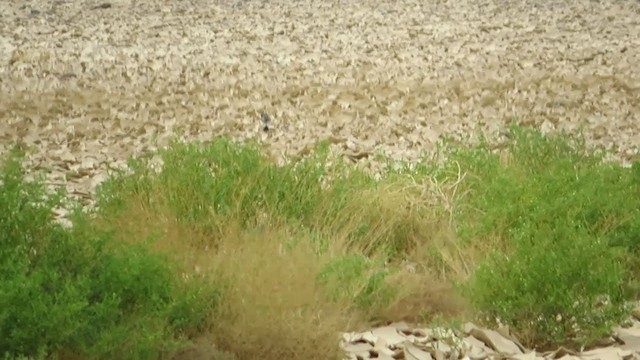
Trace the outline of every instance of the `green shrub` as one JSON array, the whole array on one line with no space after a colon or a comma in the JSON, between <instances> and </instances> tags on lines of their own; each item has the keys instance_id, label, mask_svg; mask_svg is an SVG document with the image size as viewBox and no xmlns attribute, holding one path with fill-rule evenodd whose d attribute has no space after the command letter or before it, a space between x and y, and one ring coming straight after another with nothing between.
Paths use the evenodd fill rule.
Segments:
<instances>
[{"instance_id":1,"label":"green shrub","mask_svg":"<svg viewBox=\"0 0 640 360\"><path fill-rule=\"evenodd\" d=\"M502 235L531 223L558 224L587 229L590 234L602 236L613 246L622 246L634 252L640 247L640 235L637 230L640 219L640 204L634 200L640 198L640 171L625 168L617 164L602 162L602 153L587 149L583 142L562 134L545 136L534 130L514 128L506 150L507 160L502 160L498 154L491 152L486 144L470 149L456 149L447 164L458 163L466 174L465 183L471 194L460 208L463 213L461 218L469 221L462 226L462 235L466 238L484 237L489 234Z\"/></svg>"},{"instance_id":2,"label":"green shrub","mask_svg":"<svg viewBox=\"0 0 640 360\"><path fill-rule=\"evenodd\" d=\"M209 288L198 301L194 301L194 288L189 288L175 274L170 263L162 256L151 253L144 247L116 243L112 241L113 234L93 228L85 215L78 211L74 214L75 225L70 231L51 221L51 209L59 205L63 194L47 196L41 181L26 183L20 163L22 157L14 153L5 162L0 172L0 335L0 353L10 357L26 356L31 357L60 354L96 358L152 359L180 344L183 333L203 324L185 308L194 306L205 314L214 304L216 292Z\"/></svg>"},{"instance_id":3,"label":"green shrub","mask_svg":"<svg viewBox=\"0 0 640 360\"><path fill-rule=\"evenodd\" d=\"M532 344L584 344L606 333L612 324L622 319L625 309L625 300L629 300L630 260L638 245L640 183L633 170L603 162L601 153L590 150L582 142L561 134L545 136L534 130L513 128L506 151L501 154L490 151L485 142L476 147L456 149L439 175L444 176L460 168L466 175L462 190L467 194L459 206L456 216L460 237L467 246L479 246L481 242L494 241L492 254L479 267L468 287L469 295L479 310L524 332ZM608 298L608 305L598 307L593 304L603 298Z\"/></svg>"},{"instance_id":4,"label":"green shrub","mask_svg":"<svg viewBox=\"0 0 640 360\"><path fill-rule=\"evenodd\" d=\"M623 289L624 271L614 259L606 242L592 236L585 231L577 231L569 226L551 228L530 223L529 227L511 235L516 243L514 250L507 254L497 250L478 268L467 295L483 314L489 317L490 323L497 319L514 329L528 345L542 347L559 344L577 346L588 344L610 333L612 327L622 320L627 313Z\"/></svg>"}]
</instances>

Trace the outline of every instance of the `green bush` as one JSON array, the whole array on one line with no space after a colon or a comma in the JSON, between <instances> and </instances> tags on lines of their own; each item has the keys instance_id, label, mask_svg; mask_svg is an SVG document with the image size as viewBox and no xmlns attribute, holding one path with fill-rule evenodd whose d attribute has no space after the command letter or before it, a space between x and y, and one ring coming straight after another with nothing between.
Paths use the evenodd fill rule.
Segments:
<instances>
[{"instance_id":1,"label":"green bush","mask_svg":"<svg viewBox=\"0 0 640 360\"><path fill-rule=\"evenodd\" d=\"M508 325L523 337L523 341L532 346L556 346L560 344L579 347L597 340L610 333L611 329L628 314L625 305L625 295L623 291L624 271L611 254L606 242L592 236L585 231L577 231L569 226L552 228L542 227L523 229L512 235L512 240L516 241L515 249L508 254L496 251L477 269L468 294L481 313L487 315L491 324L495 320Z\"/></svg>"},{"instance_id":2,"label":"green bush","mask_svg":"<svg viewBox=\"0 0 640 360\"><path fill-rule=\"evenodd\" d=\"M629 286L632 254L637 251L640 216L640 185L636 170L603 162L601 154L588 149L583 142L563 135L544 136L535 130L514 128L504 156L489 150L485 143L473 148L456 148L448 162L448 171L457 170L458 164L466 175L463 190L467 195L458 207L457 218L460 238L468 245L499 239L492 254L479 267L468 287L470 297L480 311L528 334L532 344L583 344L600 337L625 315L625 301L630 299ZM593 305L606 297L608 305ZM447 175L447 167L439 175Z\"/></svg>"},{"instance_id":3,"label":"green bush","mask_svg":"<svg viewBox=\"0 0 640 360\"><path fill-rule=\"evenodd\" d=\"M182 342L182 334L204 324L187 310L192 306L206 314L215 303L216 293L212 289L205 291L202 297L194 298L194 289L186 286L182 280L176 277L171 265L164 257L152 253L143 247L114 243L111 233L92 228L85 215L78 211L74 214L75 224L69 231L51 220L51 209L61 204L62 194L47 196L41 181L26 182L20 163L22 157L14 152L4 163L0 175L0 353L7 357L58 355L72 355L91 358L154 359L165 351L169 351Z\"/></svg>"},{"instance_id":4,"label":"green bush","mask_svg":"<svg viewBox=\"0 0 640 360\"><path fill-rule=\"evenodd\" d=\"M491 152L484 146L468 151L456 152L451 160L461 163L464 171L468 173L467 184L474 190L468 209L475 207L483 210L479 223L464 230L474 230L469 236L503 233L528 223L552 222L558 224L569 223L577 227L585 226L592 234L605 234L608 240L617 240L611 245L623 245L634 252L640 245L639 234L634 232L639 219L640 205L635 201L640 195L640 178L632 171L619 165L602 162L602 155L588 150L583 143L564 135L544 136L537 131L515 128L507 150L509 157L508 163L501 163L498 155ZM464 215L476 217L471 210Z\"/></svg>"}]
</instances>

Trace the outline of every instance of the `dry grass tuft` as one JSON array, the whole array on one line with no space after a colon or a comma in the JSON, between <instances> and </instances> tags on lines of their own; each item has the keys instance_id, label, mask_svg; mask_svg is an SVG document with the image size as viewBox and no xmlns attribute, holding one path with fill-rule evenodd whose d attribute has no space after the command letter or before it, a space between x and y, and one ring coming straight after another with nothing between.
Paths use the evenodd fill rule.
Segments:
<instances>
[{"instance_id":1,"label":"dry grass tuft","mask_svg":"<svg viewBox=\"0 0 640 360\"><path fill-rule=\"evenodd\" d=\"M338 357L337 346L340 331L348 330L360 323L357 314L348 313L350 303L341 300L329 301L327 292L317 281L317 274L329 257L316 256L309 239L301 239L289 249L283 244L290 239L285 230L268 229L264 231L249 234L241 232L230 233L226 236L214 261L218 276L230 280L232 284L223 307L217 315L213 330L213 337L220 346L232 352L242 359L264 358L269 359L293 359L298 358L329 359Z\"/></svg>"},{"instance_id":2,"label":"dry grass tuft","mask_svg":"<svg viewBox=\"0 0 640 360\"><path fill-rule=\"evenodd\" d=\"M200 336L238 359L292 359L297 358L320 359L339 358L338 340L341 332L365 326L359 312L350 312L351 305L347 299L328 301L327 291L316 280L321 267L331 259L331 255L319 256L313 247L311 239L294 239L285 225L250 231L235 225L229 225L220 239L210 239L210 243L217 243L216 250L201 245L207 243L200 232L190 230L164 216L158 208L152 210L141 206L132 206L119 219L116 225L123 239L143 239L154 234L158 237L152 244L156 250L169 254L180 263L184 279L203 276L225 284L225 295L222 305L211 320L210 331ZM197 344L176 357L181 358L204 358L222 353Z\"/></svg>"}]
</instances>

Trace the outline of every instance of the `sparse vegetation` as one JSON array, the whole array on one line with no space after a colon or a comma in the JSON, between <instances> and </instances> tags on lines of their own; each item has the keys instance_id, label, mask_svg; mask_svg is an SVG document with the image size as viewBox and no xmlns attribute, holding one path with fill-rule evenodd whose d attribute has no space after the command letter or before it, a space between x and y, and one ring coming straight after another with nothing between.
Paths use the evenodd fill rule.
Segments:
<instances>
[{"instance_id":1,"label":"sparse vegetation","mask_svg":"<svg viewBox=\"0 0 640 360\"><path fill-rule=\"evenodd\" d=\"M553 345L582 346L599 338L627 314L627 302L636 297L637 257L640 241L640 165L628 168L602 162L600 154L589 151L583 143L562 135L544 136L535 131L513 127L508 147L495 152L484 142L476 146L451 145L441 148L445 159L441 164L427 159L416 166L393 166L379 182L353 166L333 158L323 144L307 159L284 166L273 165L253 144L238 145L223 139L207 145L174 143L167 149L130 162L129 171L116 173L96 193L98 209L91 212L74 211L72 229L65 229L50 220L51 209L59 205L63 194L46 197L42 184L24 182L18 156L8 157L0 175L0 225L2 266L0 289L0 350L9 357L170 358L188 342L204 338L237 359L338 358L338 333L385 320L433 321L471 319L508 324L526 345L544 347Z\"/></svg>"}]
</instances>

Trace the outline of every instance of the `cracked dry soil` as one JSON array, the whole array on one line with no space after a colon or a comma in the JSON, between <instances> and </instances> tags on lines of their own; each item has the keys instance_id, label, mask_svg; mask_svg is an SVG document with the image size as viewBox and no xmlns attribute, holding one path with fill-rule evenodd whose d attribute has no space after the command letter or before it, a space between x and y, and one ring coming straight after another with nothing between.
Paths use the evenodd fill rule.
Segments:
<instances>
[{"instance_id":1,"label":"cracked dry soil","mask_svg":"<svg viewBox=\"0 0 640 360\"><path fill-rule=\"evenodd\" d=\"M45 1L0 1L0 154L17 142L35 146L26 164L31 169L46 173L52 186L66 186L71 194L90 202L91 193L110 167L123 166L127 157L164 145L178 132L186 139L206 141L221 135L260 140L277 160L302 155L319 140L329 139L335 148L375 171L378 165L368 156L377 150L399 159L416 160L423 151L430 151L442 136L465 137L479 128L491 135L513 122L549 130L585 131L589 144L607 146L615 159L627 162L637 157L640 135L640 3L636 0L410 0L388 1L358 0L297 1L217 0L166 1L156 0L113 0L109 2L66 0ZM273 123L265 133L260 113L269 113Z\"/></svg>"}]
</instances>

